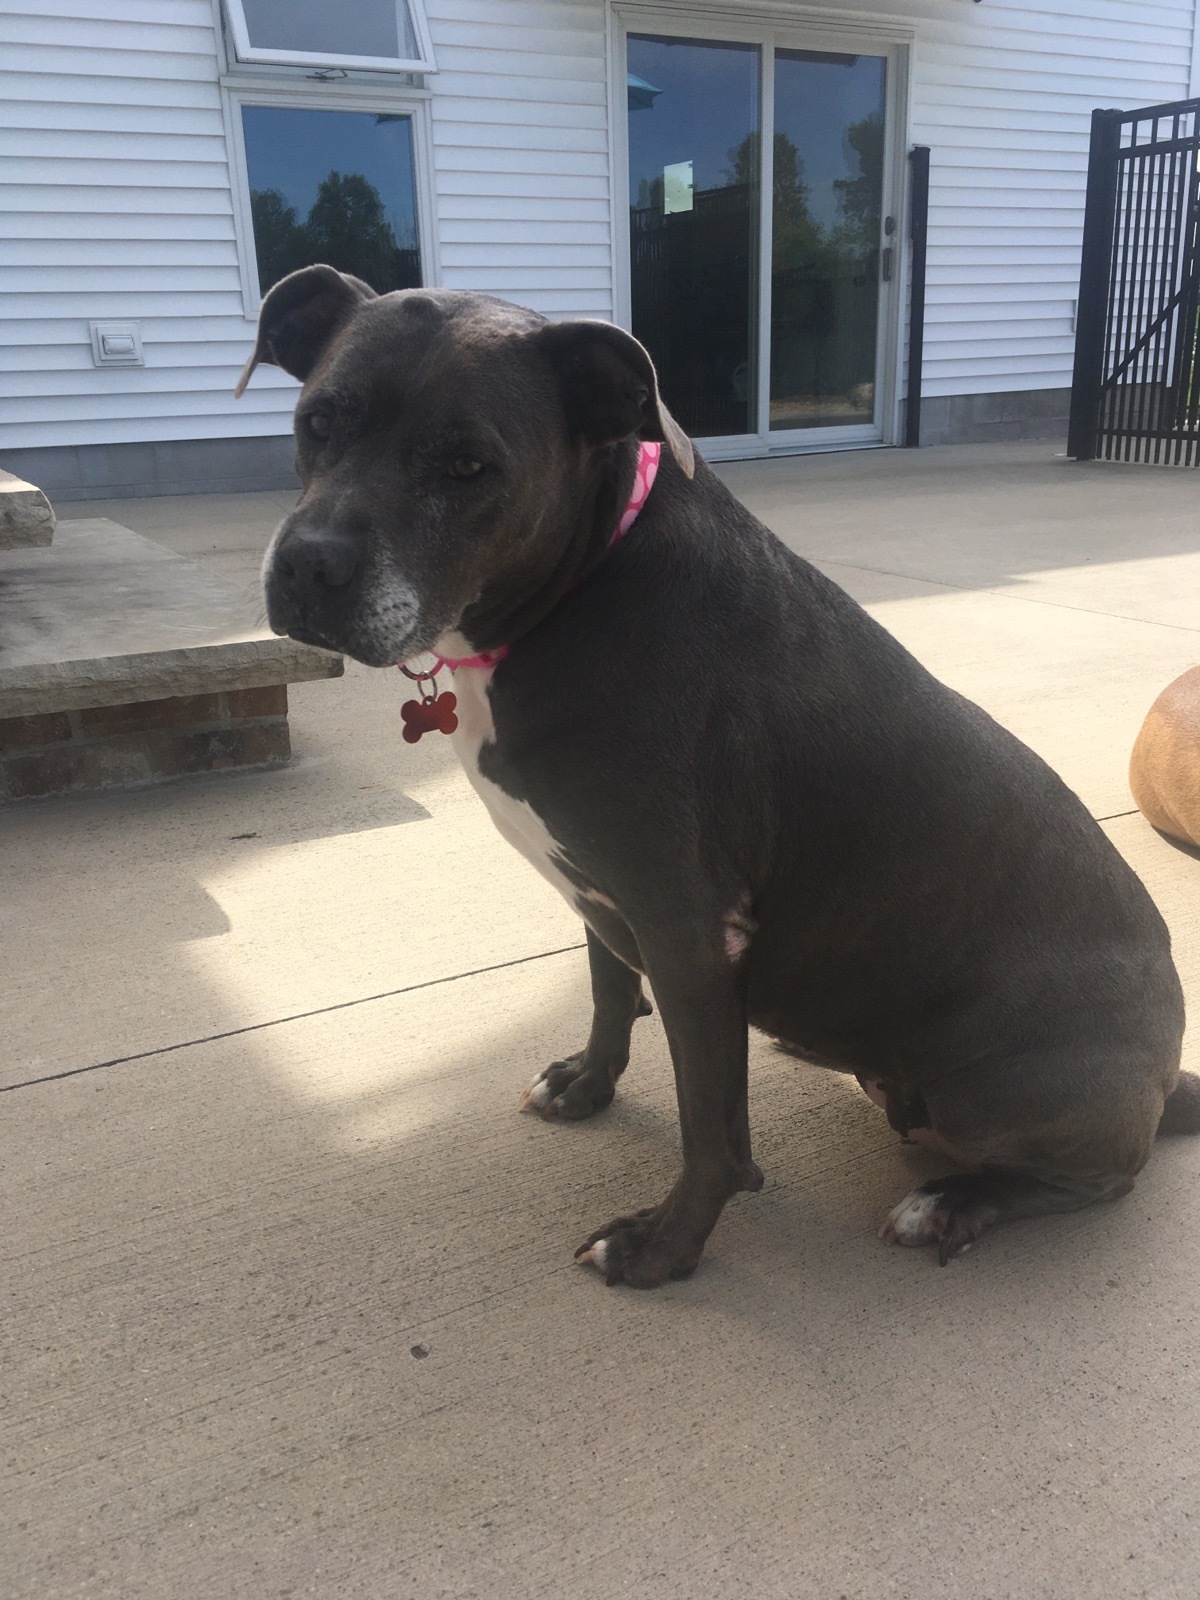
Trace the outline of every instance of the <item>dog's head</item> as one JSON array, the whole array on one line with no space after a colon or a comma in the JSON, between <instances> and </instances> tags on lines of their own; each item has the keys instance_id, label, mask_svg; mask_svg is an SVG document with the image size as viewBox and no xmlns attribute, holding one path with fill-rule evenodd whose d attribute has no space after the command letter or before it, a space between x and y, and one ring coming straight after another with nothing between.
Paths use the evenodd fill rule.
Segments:
<instances>
[{"instance_id":1,"label":"dog's head","mask_svg":"<svg viewBox=\"0 0 1200 1600\"><path fill-rule=\"evenodd\" d=\"M652 362L642 346L624 331L603 322L551 323L534 313L483 295L415 289L378 296L364 283L322 264L294 273L273 288L262 305L256 346L237 388L239 396L258 364L276 364L304 383L294 417L301 499L272 539L263 568L269 620L274 631L346 653L372 666L392 665L452 637L458 654L495 647L530 625L571 583L595 540L611 533L632 478L636 439L663 440L690 477L693 467L692 446L661 403Z\"/></svg>"}]
</instances>

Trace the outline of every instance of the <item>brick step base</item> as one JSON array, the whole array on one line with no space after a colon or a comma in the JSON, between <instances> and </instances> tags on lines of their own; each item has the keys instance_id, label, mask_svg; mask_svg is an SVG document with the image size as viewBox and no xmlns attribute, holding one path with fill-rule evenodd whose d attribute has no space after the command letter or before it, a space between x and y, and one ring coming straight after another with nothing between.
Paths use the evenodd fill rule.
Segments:
<instances>
[{"instance_id":1,"label":"brick step base","mask_svg":"<svg viewBox=\"0 0 1200 1600\"><path fill-rule=\"evenodd\" d=\"M290 757L286 683L272 686L0 719L0 802L105 788L142 786L189 774L279 765Z\"/></svg>"}]
</instances>

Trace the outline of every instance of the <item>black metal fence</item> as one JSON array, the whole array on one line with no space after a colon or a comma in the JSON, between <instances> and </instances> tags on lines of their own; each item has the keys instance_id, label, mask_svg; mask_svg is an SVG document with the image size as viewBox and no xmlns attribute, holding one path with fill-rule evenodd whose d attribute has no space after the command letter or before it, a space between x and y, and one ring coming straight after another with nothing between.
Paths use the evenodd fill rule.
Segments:
<instances>
[{"instance_id":1,"label":"black metal fence","mask_svg":"<svg viewBox=\"0 0 1200 1600\"><path fill-rule=\"evenodd\" d=\"M1093 113L1068 452L1078 460L1103 459L1200 466L1200 99L1132 111L1097 110Z\"/></svg>"},{"instance_id":2,"label":"black metal fence","mask_svg":"<svg viewBox=\"0 0 1200 1600\"><path fill-rule=\"evenodd\" d=\"M930 175L930 147L914 146L909 153L911 180L910 220L911 258L907 398L905 412L905 447L918 447L920 442L926 295L927 250L929 219Z\"/></svg>"}]
</instances>

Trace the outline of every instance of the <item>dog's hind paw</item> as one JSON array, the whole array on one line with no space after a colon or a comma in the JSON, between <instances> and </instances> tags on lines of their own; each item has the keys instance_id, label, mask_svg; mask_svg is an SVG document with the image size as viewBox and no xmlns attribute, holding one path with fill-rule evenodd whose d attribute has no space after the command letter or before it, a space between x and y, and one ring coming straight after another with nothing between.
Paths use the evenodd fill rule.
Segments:
<instances>
[{"instance_id":1,"label":"dog's hind paw","mask_svg":"<svg viewBox=\"0 0 1200 1600\"><path fill-rule=\"evenodd\" d=\"M996 1208L967 1198L957 1199L953 1191L956 1179L936 1180L911 1191L891 1212L880 1229L879 1236L884 1241L905 1246L938 1245L940 1264L944 1266L956 1255L969 1249L972 1243L996 1221L999 1214Z\"/></svg>"},{"instance_id":2,"label":"dog's hind paw","mask_svg":"<svg viewBox=\"0 0 1200 1600\"><path fill-rule=\"evenodd\" d=\"M879 1231L879 1237L887 1242L908 1246L917 1246L939 1242L948 1220L948 1209L942 1206L939 1195L916 1188L892 1210Z\"/></svg>"},{"instance_id":3,"label":"dog's hind paw","mask_svg":"<svg viewBox=\"0 0 1200 1600\"><path fill-rule=\"evenodd\" d=\"M549 1121L560 1116L575 1121L587 1118L611 1103L615 1092L615 1082L609 1074L590 1071L585 1067L583 1051L562 1061L556 1062L539 1073L521 1096L518 1110L536 1112Z\"/></svg>"}]
</instances>

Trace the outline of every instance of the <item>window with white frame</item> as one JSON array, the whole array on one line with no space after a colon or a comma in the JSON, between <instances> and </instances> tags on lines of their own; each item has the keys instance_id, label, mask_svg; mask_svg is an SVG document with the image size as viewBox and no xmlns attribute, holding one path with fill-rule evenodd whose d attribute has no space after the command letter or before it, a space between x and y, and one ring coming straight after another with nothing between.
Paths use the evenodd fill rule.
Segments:
<instances>
[{"instance_id":1,"label":"window with white frame","mask_svg":"<svg viewBox=\"0 0 1200 1600\"><path fill-rule=\"evenodd\" d=\"M390 82L380 74L431 68L424 16L416 0L345 0L337 7L324 0L223 0L230 68L223 79L237 193L247 313L280 278L313 262L325 262L365 280L380 294L429 282L430 241L422 235L430 196L427 92L412 77Z\"/></svg>"},{"instance_id":2,"label":"window with white frame","mask_svg":"<svg viewBox=\"0 0 1200 1600\"><path fill-rule=\"evenodd\" d=\"M429 222L432 211L428 92L413 69L433 70L420 0L351 0L340 8L325 0L218 0L226 31L227 69L222 78L238 226L238 242L247 315L255 315L262 297L280 278L320 260L362 279L381 294L434 282Z\"/></svg>"},{"instance_id":3,"label":"window with white frame","mask_svg":"<svg viewBox=\"0 0 1200 1600\"><path fill-rule=\"evenodd\" d=\"M275 0L224 0L236 58L243 63L407 72L430 71L433 67L432 50L422 0Z\"/></svg>"},{"instance_id":4,"label":"window with white frame","mask_svg":"<svg viewBox=\"0 0 1200 1600\"><path fill-rule=\"evenodd\" d=\"M262 294L288 273L315 262L325 262L365 280L379 293L421 285L422 270L414 176L412 118L404 114L301 105L259 104L244 101L240 113L258 284Z\"/></svg>"}]
</instances>

